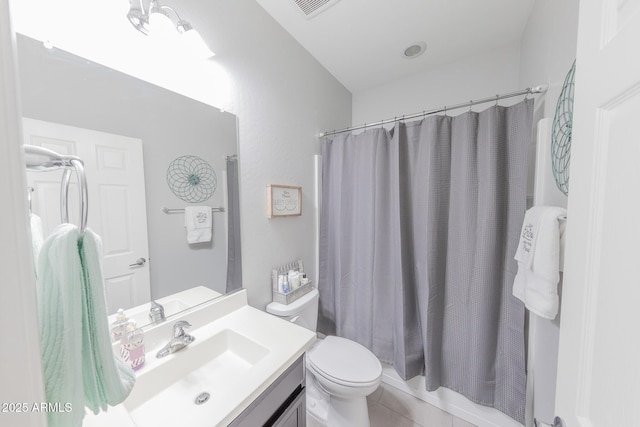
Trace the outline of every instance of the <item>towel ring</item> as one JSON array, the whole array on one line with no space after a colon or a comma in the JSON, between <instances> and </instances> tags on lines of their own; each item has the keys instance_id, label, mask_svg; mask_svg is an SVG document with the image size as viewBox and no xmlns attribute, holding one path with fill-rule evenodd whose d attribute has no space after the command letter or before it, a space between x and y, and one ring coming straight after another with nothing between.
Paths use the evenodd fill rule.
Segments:
<instances>
[{"instance_id":1,"label":"towel ring","mask_svg":"<svg viewBox=\"0 0 640 427\"><path fill-rule=\"evenodd\" d=\"M29 215L32 215L33 211L32 212L33 197L32 193L36 190L33 187L29 186L27 190L27 194L29 211Z\"/></svg>"},{"instance_id":2,"label":"towel ring","mask_svg":"<svg viewBox=\"0 0 640 427\"><path fill-rule=\"evenodd\" d=\"M50 171L60 169L64 169L61 185L60 200L60 209L61 219L63 223L69 223L69 209L68 202L70 182L72 168L75 172L77 177L79 190L79 208L80 212L79 225L79 230L81 234L86 230L88 217L88 190L83 161L79 157L72 155L62 155L51 150L38 146L24 145L26 169L40 171Z\"/></svg>"},{"instance_id":3,"label":"towel ring","mask_svg":"<svg viewBox=\"0 0 640 427\"><path fill-rule=\"evenodd\" d=\"M79 184L80 216L79 221L80 221L79 230L81 234L86 230L88 215L88 192L85 172L83 162L78 159L71 159L70 163L74 168ZM64 171L62 179L60 203L60 209L61 218L63 223L69 223L69 203L68 205L71 171L72 170L67 168Z\"/></svg>"}]
</instances>

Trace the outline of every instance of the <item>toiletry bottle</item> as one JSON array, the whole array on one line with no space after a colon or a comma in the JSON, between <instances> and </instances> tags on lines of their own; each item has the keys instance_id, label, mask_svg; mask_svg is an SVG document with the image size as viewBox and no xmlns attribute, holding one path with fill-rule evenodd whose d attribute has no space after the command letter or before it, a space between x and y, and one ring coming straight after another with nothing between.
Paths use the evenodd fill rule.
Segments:
<instances>
[{"instance_id":1,"label":"toiletry bottle","mask_svg":"<svg viewBox=\"0 0 640 427\"><path fill-rule=\"evenodd\" d=\"M280 274L278 276L278 292L282 294L285 293L284 290L284 276L286 275Z\"/></svg>"},{"instance_id":2,"label":"toiletry bottle","mask_svg":"<svg viewBox=\"0 0 640 427\"><path fill-rule=\"evenodd\" d=\"M288 294L290 291L290 285L288 280L288 276L285 272L285 274L283 274L283 287L282 285L283 292L281 293Z\"/></svg>"},{"instance_id":3,"label":"toiletry bottle","mask_svg":"<svg viewBox=\"0 0 640 427\"><path fill-rule=\"evenodd\" d=\"M123 309L118 309L115 321L111 324L111 339L113 343L119 341L123 334L126 332L127 328L133 321L127 318L125 314Z\"/></svg>"},{"instance_id":4,"label":"toiletry bottle","mask_svg":"<svg viewBox=\"0 0 640 427\"><path fill-rule=\"evenodd\" d=\"M145 358L144 333L142 329L136 327L136 322L132 321L128 326L126 331L122 336L120 341L121 343L121 348L120 355L122 360L130 366L134 371L139 369L145 364Z\"/></svg>"},{"instance_id":5,"label":"toiletry bottle","mask_svg":"<svg viewBox=\"0 0 640 427\"><path fill-rule=\"evenodd\" d=\"M288 273L288 279L291 292L297 290L300 286L300 276L299 272L294 270L290 270Z\"/></svg>"}]
</instances>

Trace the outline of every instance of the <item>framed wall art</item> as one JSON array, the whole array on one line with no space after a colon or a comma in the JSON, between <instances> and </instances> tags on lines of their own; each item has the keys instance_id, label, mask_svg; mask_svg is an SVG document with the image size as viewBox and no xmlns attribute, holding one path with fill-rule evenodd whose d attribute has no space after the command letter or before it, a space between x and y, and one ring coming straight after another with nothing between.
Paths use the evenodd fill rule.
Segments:
<instances>
[{"instance_id":1,"label":"framed wall art","mask_svg":"<svg viewBox=\"0 0 640 427\"><path fill-rule=\"evenodd\" d=\"M299 216L301 215L302 189L298 186L293 186L272 184L267 186L267 214L268 218Z\"/></svg>"}]
</instances>

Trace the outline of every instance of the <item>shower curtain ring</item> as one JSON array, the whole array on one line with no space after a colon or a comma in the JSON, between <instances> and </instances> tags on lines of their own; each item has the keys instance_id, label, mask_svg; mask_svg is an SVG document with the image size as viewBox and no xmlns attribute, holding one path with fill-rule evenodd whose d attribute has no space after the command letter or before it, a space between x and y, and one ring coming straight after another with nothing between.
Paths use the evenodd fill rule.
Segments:
<instances>
[{"instance_id":1,"label":"shower curtain ring","mask_svg":"<svg viewBox=\"0 0 640 427\"><path fill-rule=\"evenodd\" d=\"M498 104L499 96L497 93L496 98L495 105L497 108Z\"/></svg>"},{"instance_id":2,"label":"shower curtain ring","mask_svg":"<svg viewBox=\"0 0 640 427\"><path fill-rule=\"evenodd\" d=\"M444 109L444 115L446 118L447 114L447 107L445 104Z\"/></svg>"},{"instance_id":3,"label":"shower curtain ring","mask_svg":"<svg viewBox=\"0 0 640 427\"><path fill-rule=\"evenodd\" d=\"M473 100L470 100L469 105L469 112L473 111L472 110L471 108L473 104Z\"/></svg>"}]
</instances>

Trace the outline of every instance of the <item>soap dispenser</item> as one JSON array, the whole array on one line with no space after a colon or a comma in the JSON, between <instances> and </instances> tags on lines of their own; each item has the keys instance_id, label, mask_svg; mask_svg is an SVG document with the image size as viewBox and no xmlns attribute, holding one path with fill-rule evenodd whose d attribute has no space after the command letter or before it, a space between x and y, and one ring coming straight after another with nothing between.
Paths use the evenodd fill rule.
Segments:
<instances>
[{"instance_id":1,"label":"soap dispenser","mask_svg":"<svg viewBox=\"0 0 640 427\"><path fill-rule=\"evenodd\" d=\"M111 338L112 342L116 342L120 340L122 336L126 331L128 326L134 321L128 319L123 309L119 308L117 311L116 319L111 326Z\"/></svg>"},{"instance_id":2,"label":"soap dispenser","mask_svg":"<svg viewBox=\"0 0 640 427\"><path fill-rule=\"evenodd\" d=\"M139 369L144 365L145 361L144 331L140 328L136 328L136 321L132 321L127 327L126 331L122 336L120 341L121 343L120 355L122 360L131 367L134 371Z\"/></svg>"}]
</instances>

